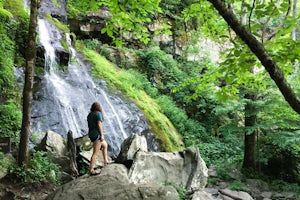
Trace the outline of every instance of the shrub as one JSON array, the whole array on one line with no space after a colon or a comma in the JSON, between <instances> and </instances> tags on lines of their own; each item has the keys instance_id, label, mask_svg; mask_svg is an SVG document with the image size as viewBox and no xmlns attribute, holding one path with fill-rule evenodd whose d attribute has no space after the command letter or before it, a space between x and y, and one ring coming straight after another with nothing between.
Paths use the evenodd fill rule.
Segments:
<instances>
[{"instance_id":1,"label":"shrub","mask_svg":"<svg viewBox=\"0 0 300 200\"><path fill-rule=\"evenodd\" d=\"M288 132L290 131L278 131L274 130L274 133L271 132L261 140L261 156L259 160L262 166L262 170L267 174L286 181L293 182L300 182L300 168L299 170L300 162L300 131Z\"/></svg>"},{"instance_id":2,"label":"shrub","mask_svg":"<svg viewBox=\"0 0 300 200\"><path fill-rule=\"evenodd\" d=\"M18 144L19 140L19 133L21 126L22 115L20 110L18 106L11 100L4 104L0 105L0 136L3 137L10 137L13 144Z\"/></svg>"},{"instance_id":3,"label":"shrub","mask_svg":"<svg viewBox=\"0 0 300 200\"><path fill-rule=\"evenodd\" d=\"M40 151L33 151L31 158L30 158L28 166L23 165L21 166L14 166L10 169L10 173L15 175L24 183L40 183L49 181L54 184L59 184L60 178L60 167L49 159L46 152Z\"/></svg>"},{"instance_id":4,"label":"shrub","mask_svg":"<svg viewBox=\"0 0 300 200\"><path fill-rule=\"evenodd\" d=\"M13 15L8 11L6 9L0 8L0 19L1 23L6 22L8 22L11 18L12 20Z\"/></svg>"}]
</instances>

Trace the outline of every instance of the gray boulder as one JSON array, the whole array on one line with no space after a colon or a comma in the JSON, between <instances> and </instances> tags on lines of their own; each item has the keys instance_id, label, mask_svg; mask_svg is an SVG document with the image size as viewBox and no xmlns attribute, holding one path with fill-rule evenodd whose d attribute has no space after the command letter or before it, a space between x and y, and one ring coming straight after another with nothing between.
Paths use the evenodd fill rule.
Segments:
<instances>
[{"instance_id":1,"label":"gray boulder","mask_svg":"<svg viewBox=\"0 0 300 200\"><path fill-rule=\"evenodd\" d=\"M135 155L138 151L142 151L147 152L147 142L145 137L144 136L140 136L136 134L133 134L126 139L125 139L121 146L121 150L116 160L117 163L125 163L133 160Z\"/></svg>"},{"instance_id":2,"label":"gray boulder","mask_svg":"<svg viewBox=\"0 0 300 200\"><path fill-rule=\"evenodd\" d=\"M228 189L222 189L224 190L219 190L221 194L220 197L224 198L228 198L242 200L253 200L253 199L248 193L241 191L235 191Z\"/></svg>"},{"instance_id":3,"label":"gray boulder","mask_svg":"<svg viewBox=\"0 0 300 200\"><path fill-rule=\"evenodd\" d=\"M101 174L96 176L83 176L62 186L54 192L47 197L47 200L83 200L81 199L90 200L94 199L109 200L141 200L145 199L150 200L155 200L159 199L168 200L175 200L179 199L178 193L176 191L173 187L152 183L135 185L137 184L130 183L127 176L128 170L124 165L120 164L112 164L103 168Z\"/></svg>"},{"instance_id":4,"label":"gray boulder","mask_svg":"<svg viewBox=\"0 0 300 200\"><path fill-rule=\"evenodd\" d=\"M53 131L47 130L46 134L39 145L37 145L35 149L38 150L47 152L52 161L60 166L62 171L71 174L71 171L69 163L70 163L70 160L68 156L67 150L66 141L62 136L57 133Z\"/></svg>"},{"instance_id":5,"label":"gray boulder","mask_svg":"<svg viewBox=\"0 0 300 200\"><path fill-rule=\"evenodd\" d=\"M52 155L55 156L65 156L67 152L66 143L65 139L59 134L50 130L48 130L45 135L41 142L36 148L38 150L46 151Z\"/></svg>"},{"instance_id":6,"label":"gray boulder","mask_svg":"<svg viewBox=\"0 0 300 200\"><path fill-rule=\"evenodd\" d=\"M153 182L166 184L168 183L172 183L184 188L190 192L201 190L204 188L207 183L208 174L208 170L205 163L201 157L198 149L192 147L185 150L181 152L174 153L160 152L148 152L138 151L134 159L133 164L129 172L129 178L131 182L137 184L141 184Z\"/></svg>"},{"instance_id":7,"label":"gray boulder","mask_svg":"<svg viewBox=\"0 0 300 200\"><path fill-rule=\"evenodd\" d=\"M201 157L198 149L191 147L179 152L172 153L162 152L147 152L147 144L144 136L139 136L134 134L125 140L122 145L121 151L118 158L120 162L124 163L131 161L130 167L117 163L104 166L101 170L101 174L96 176L90 176L86 175L65 184L48 196L47 200L55 200L62 199L66 200L87 199L112 199L116 200L121 199L135 200L144 199L155 200L159 199L166 200L174 200L179 199L179 195L175 188L181 188L186 190L190 194L197 192L193 198L200 200L210 195L203 191L207 182L208 170L204 162ZM81 156L88 160L92 152L87 150L80 153ZM54 147L49 149L55 149L59 152L60 147ZM101 156L99 156L100 161L98 166L101 166Z\"/></svg>"},{"instance_id":8,"label":"gray boulder","mask_svg":"<svg viewBox=\"0 0 300 200\"><path fill-rule=\"evenodd\" d=\"M216 198L212 197L212 195L204 191L198 191L194 193L191 195L191 200L213 200Z\"/></svg>"}]
</instances>

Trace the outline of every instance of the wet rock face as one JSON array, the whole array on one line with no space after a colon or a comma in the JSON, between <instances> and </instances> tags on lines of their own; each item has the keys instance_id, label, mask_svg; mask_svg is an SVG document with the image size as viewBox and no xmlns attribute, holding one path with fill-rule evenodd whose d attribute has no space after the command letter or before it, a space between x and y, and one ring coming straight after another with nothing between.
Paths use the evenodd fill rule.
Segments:
<instances>
[{"instance_id":1,"label":"wet rock face","mask_svg":"<svg viewBox=\"0 0 300 200\"><path fill-rule=\"evenodd\" d=\"M106 25L106 21L105 20L110 17L110 12L104 9L99 9L99 11L97 12L92 12L86 16L79 17L70 19L69 17L68 22L68 24L71 32L75 33L77 38L82 39L90 39L95 38L100 40L104 43L106 43L110 44L113 40L106 34L102 34L101 31Z\"/></svg>"},{"instance_id":2,"label":"wet rock face","mask_svg":"<svg viewBox=\"0 0 300 200\"><path fill-rule=\"evenodd\" d=\"M70 60L70 52L69 52L60 46L55 49L55 53L56 57L55 58L57 63L62 66L68 66L68 64ZM45 49L42 45L38 45L37 48L37 57L36 66L39 67L43 67L45 63Z\"/></svg>"},{"instance_id":3,"label":"wet rock face","mask_svg":"<svg viewBox=\"0 0 300 200\"><path fill-rule=\"evenodd\" d=\"M63 48L60 48L56 49L55 53L56 55L57 63L63 66L67 66L69 62L70 58L70 53L64 49Z\"/></svg>"},{"instance_id":4,"label":"wet rock face","mask_svg":"<svg viewBox=\"0 0 300 200\"><path fill-rule=\"evenodd\" d=\"M67 21L66 3L65 0L57 0L56 2L58 3L54 3L56 1L51 0L42 0L41 3L39 11L41 13L47 13L51 14L51 16L56 18L62 22L64 23L68 22Z\"/></svg>"}]
</instances>

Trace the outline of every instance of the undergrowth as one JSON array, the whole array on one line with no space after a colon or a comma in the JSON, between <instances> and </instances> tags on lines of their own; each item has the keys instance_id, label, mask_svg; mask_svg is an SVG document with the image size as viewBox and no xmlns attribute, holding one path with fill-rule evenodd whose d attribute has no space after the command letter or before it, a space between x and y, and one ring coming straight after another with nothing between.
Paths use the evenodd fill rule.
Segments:
<instances>
[{"instance_id":1,"label":"undergrowth","mask_svg":"<svg viewBox=\"0 0 300 200\"><path fill-rule=\"evenodd\" d=\"M50 182L56 185L60 185L60 181L61 171L59 165L56 164L52 162L50 158L48 157L46 152L40 151L33 151L32 149L33 152L31 156L27 165L23 165L21 166L10 163L5 163L7 164L9 169L9 174L14 175L24 183L39 183L51 181ZM3 160L0 161L3 162Z\"/></svg>"}]
</instances>

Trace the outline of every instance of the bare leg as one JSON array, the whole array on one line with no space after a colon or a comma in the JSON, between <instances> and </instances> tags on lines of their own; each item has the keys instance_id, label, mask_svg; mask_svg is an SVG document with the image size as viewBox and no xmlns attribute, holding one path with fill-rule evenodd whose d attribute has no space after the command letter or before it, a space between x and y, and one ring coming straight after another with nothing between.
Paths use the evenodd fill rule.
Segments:
<instances>
[{"instance_id":1,"label":"bare leg","mask_svg":"<svg viewBox=\"0 0 300 200\"><path fill-rule=\"evenodd\" d=\"M96 160L98 154L101 147L101 143L100 141L96 141L95 143L94 141L93 148L93 152L90 163L90 172L91 174L94 170L94 167Z\"/></svg>"},{"instance_id":2,"label":"bare leg","mask_svg":"<svg viewBox=\"0 0 300 200\"><path fill-rule=\"evenodd\" d=\"M108 159L107 152L108 145L106 141L102 141L101 143L101 147L104 161L104 165L106 165L108 163Z\"/></svg>"}]
</instances>

